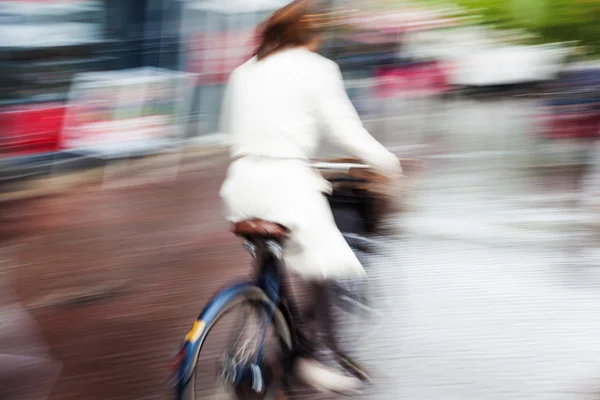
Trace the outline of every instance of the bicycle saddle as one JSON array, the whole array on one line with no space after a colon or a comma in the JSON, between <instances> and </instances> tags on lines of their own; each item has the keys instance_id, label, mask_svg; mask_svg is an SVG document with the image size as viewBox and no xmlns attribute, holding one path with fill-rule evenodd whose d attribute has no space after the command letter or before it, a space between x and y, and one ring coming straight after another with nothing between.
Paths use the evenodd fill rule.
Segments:
<instances>
[{"instance_id":1,"label":"bicycle saddle","mask_svg":"<svg viewBox=\"0 0 600 400\"><path fill-rule=\"evenodd\" d=\"M285 227L279 224L257 219L248 219L234 224L233 229L233 233L238 236L246 238L258 238L280 240L286 239L288 236L289 230Z\"/></svg>"}]
</instances>

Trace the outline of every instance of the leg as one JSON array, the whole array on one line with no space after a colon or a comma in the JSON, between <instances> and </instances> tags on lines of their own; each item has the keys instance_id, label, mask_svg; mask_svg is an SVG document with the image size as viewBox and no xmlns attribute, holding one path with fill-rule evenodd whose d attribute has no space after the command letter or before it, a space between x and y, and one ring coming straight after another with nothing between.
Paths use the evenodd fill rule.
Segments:
<instances>
[{"instance_id":1,"label":"leg","mask_svg":"<svg viewBox=\"0 0 600 400\"><path fill-rule=\"evenodd\" d=\"M344 339L342 335L340 314L343 306L341 298L342 290L336 282L331 281L311 282L311 289L316 305L316 309L311 338L312 345L310 358L302 357L297 361L296 368L297 375L308 384L322 390L348 394L355 393L362 387L362 381L347 371L344 364L348 364L345 357L340 357L344 352Z\"/></svg>"},{"instance_id":2,"label":"leg","mask_svg":"<svg viewBox=\"0 0 600 400\"><path fill-rule=\"evenodd\" d=\"M355 338L343 333L348 332L347 326L348 320L344 317L351 313L355 313L359 311L353 302L359 302L364 301L363 295L364 285L365 281L351 280L344 280L342 281L329 281L314 290L321 292L315 296L323 306L322 308L317 308L317 318L322 318L318 325L323 327L324 337L324 344L335 353L336 358L346 370L350 371L354 375L364 381L370 380L369 374L355 361L349 356L352 352L352 346L356 344ZM351 297L351 302L343 297Z\"/></svg>"}]
</instances>

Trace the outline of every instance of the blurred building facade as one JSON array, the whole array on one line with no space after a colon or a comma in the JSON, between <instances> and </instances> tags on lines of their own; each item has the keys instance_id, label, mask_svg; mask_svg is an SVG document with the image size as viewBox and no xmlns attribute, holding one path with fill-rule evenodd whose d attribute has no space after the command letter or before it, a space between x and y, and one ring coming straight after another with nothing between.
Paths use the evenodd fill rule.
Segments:
<instances>
[{"instance_id":1,"label":"blurred building facade","mask_svg":"<svg viewBox=\"0 0 600 400\"><path fill-rule=\"evenodd\" d=\"M229 72L249 58L254 47L255 27L273 11L290 0L152 0L124 1L116 0L11 0L0 3L0 23L7 34L0 43L3 55L0 59L4 89L0 95L1 149L4 154L27 154L59 150L61 129L73 77L78 73L152 67L184 71L195 75L195 83L188 116L186 136L191 137L217 133L222 93ZM378 68L401 64L405 53L401 45L405 31L447 22L427 13L409 11L392 14L374 11L360 2L345 3L331 2L335 6L346 9L360 7L370 11L358 18L350 18L343 23L354 26L350 31L343 29L332 32L323 53L339 62L349 85L350 94L361 112L365 109L358 103L376 92L371 83L361 82L378 76Z\"/></svg>"},{"instance_id":2,"label":"blurred building facade","mask_svg":"<svg viewBox=\"0 0 600 400\"><path fill-rule=\"evenodd\" d=\"M223 90L229 72L249 58L255 44L254 27L274 10L289 2L285 0L0 0L0 26L4 34L0 38L0 67L2 79L0 95L0 154L7 156L53 152L61 149L61 133L73 77L79 73L121 70L149 67L183 71L194 75L191 98L186 108L183 134L185 138L208 137L220 130L218 124ZM451 104L437 100L458 86L485 86L553 78L563 59L560 51L501 43L497 40L482 40L484 28L456 28L461 22L454 11L416 6L411 1L393 2L394 8L383 8L384 2L330 0L334 6L346 9L360 9L360 13L348 14L339 27L331 30L322 53L340 64L352 100L369 127L381 140L389 131L395 145L402 139L410 144L421 143L428 130L444 131L446 143L457 143L463 140L449 129L457 122L435 122L442 127L433 129L429 122ZM596 128L597 110L585 112L594 115L593 123L573 123L571 119L580 117L581 92L565 90L568 100L540 109L548 123L538 125L554 136L574 136L579 131L593 132ZM531 102L532 113L538 112L539 103ZM587 75L598 75L598 68L594 67ZM420 120L413 126L404 122Z\"/></svg>"},{"instance_id":3,"label":"blurred building facade","mask_svg":"<svg viewBox=\"0 0 600 400\"><path fill-rule=\"evenodd\" d=\"M196 85L192 102L188 136L206 135L218 132L218 125L222 95L228 75L232 70L251 57L254 46L254 35L256 26L272 12L289 2L288 0L239 0L235 1L211 0L189 1L184 4L184 12L181 21L181 46L180 67L188 72L196 75Z\"/></svg>"},{"instance_id":4,"label":"blurred building facade","mask_svg":"<svg viewBox=\"0 0 600 400\"><path fill-rule=\"evenodd\" d=\"M6 155L16 155L38 153L58 150L63 119L73 77L78 73L114 70L147 66L174 69L179 68L180 21L183 2L179 0L139 0L133 1L103 0L12 0L0 2L0 24L3 34L0 40L0 70L2 77L0 96L0 151Z\"/></svg>"}]
</instances>

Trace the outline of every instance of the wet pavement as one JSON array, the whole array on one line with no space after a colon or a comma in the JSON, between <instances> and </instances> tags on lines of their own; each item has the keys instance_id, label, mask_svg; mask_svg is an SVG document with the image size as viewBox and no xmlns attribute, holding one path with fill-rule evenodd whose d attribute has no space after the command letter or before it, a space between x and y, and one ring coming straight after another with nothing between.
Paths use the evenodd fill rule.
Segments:
<instances>
[{"instance_id":1,"label":"wet pavement","mask_svg":"<svg viewBox=\"0 0 600 400\"><path fill-rule=\"evenodd\" d=\"M380 386L389 388L386 393L378 393L372 398L394 399L392 392L408 399L442 398L447 399L599 399L600 351L600 324L594 316L600 304L600 278L597 228L598 214L572 207L572 197L578 197L570 190L551 190L536 177L537 185L524 176L503 174L479 173L472 170L468 173L440 172L424 181L415 211L395 222L403 225L408 233L399 248L399 269L381 267L371 274L372 279L386 282L379 287L382 298L394 299L380 340L374 340L368 354L376 354L377 348L393 341L399 346L394 352L379 350L381 365L396 366Z\"/></svg>"},{"instance_id":2,"label":"wet pavement","mask_svg":"<svg viewBox=\"0 0 600 400\"><path fill-rule=\"evenodd\" d=\"M11 213L13 220L4 240L3 257L8 258L21 302L32 310L52 350L52 354L63 363L63 372L50 399L165 399L170 358L201 308L215 290L234 277L249 273L248 260L241 245L228 231L228 226L220 217L217 196L223 170L216 165L214 169L182 173L179 180L158 184L109 189L94 187L76 189L57 196L43 197L14 208Z\"/></svg>"},{"instance_id":3,"label":"wet pavement","mask_svg":"<svg viewBox=\"0 0 600 400\"><path fill-rule=\"evenodd\" d=\"M356 354L374 373L374 384L359 398L370 399L600 399L600 273L593 224L597 214L574 207L573 182L569 173L562 180L555 174L552 179L515 172L476 168L477 163L430 164L412 201L410 213L390 219L390 223L404 228L402 237L379 238L380 252L369 262L370 292L376 312L358 323ZM5 207L2 257L15 285L19 300L35 317L55 359L61 361L63 369L50 400L87 399L168 399L166 382L170 357L203 305L215 291L232 279L250 274L249 257L221 218L217 195L227 161L218 157L181 170L177 179L144 184L107 187L91 185L24 202ZM291 394L292 399L326 398L300 388Z\"/></svg>"},{"instance_id":4,"label":"wet pavement","mask_svg":"<svg viewBox=\"0 0 600 400\"><path fill-rule=\"evenodd\" d=\"M358 322L347 333L356 337L356 355L375 373L374 385L358 398L378 400L471 399L600 399L600 256L598 252L600 208L581 206L578 169L523 170L537 163L542 148L535 138L536 100L525 98L493 101L454 99L443 103L429 100L390 103L391 119L366 118L366 124L384 144L404 156L429 154L427 167L407 213L388 219L403 235L378 239L381 248L368 264L371 298L376 311ZM34 316L53 356L63 367L50 400L168 399L166 382L170 359L193 320L212 294L232 279L250 274L249 257L221 217L217 194L227 163L225 157L200 157L178 169L178 176L147 173L143 180L118 178L119 167L99 175L107 179L53 191L30 191L27 199L1 203L0 271L10 278L21 305ZM296 400L328 398L297 387L289 397ZM338 150L326 144L322 154L333 155ZM549 152L546 159L557 159L557 153Z\"/></svg>"}]
</instances>

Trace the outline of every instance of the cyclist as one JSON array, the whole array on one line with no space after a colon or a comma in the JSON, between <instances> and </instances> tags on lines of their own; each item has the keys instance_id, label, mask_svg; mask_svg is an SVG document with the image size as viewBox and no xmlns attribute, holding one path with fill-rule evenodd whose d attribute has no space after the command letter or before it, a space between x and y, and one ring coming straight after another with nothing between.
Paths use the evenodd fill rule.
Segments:
<instances>
[{"instance_id":1,"label":"cyclist","mask_svg":"<svg viewBox=\"0 0 600 400\"><path fill-rule=\"evenodd\" d=\"M310 283L318 306L314 330L317 346L310 358L300 358L295 371L302 380L316 388L344 393L358 391L362 382L342 369L331 349L340 346L340 336L335 325L334 305L341 300L331 286L342 280L360 280L366 277L364 269L336 226L325 194L330 193L331 185L308 164L318 145L321 127L346 150L392 179L400 179L402 172L399 160L366 131L347 95L340 70L336 63L317 54L326 28L332 24L331 14L313 0L297 0L272 14L262 26L259 44L253 58L232 72L226 89L223 102L222 131L230 136L232 144L232 161L220 193L227 219L233 223L252 218L278 223L290 229L290 236L284 247L284 260L287 268Z\"/></svg>"}]
</instances>

